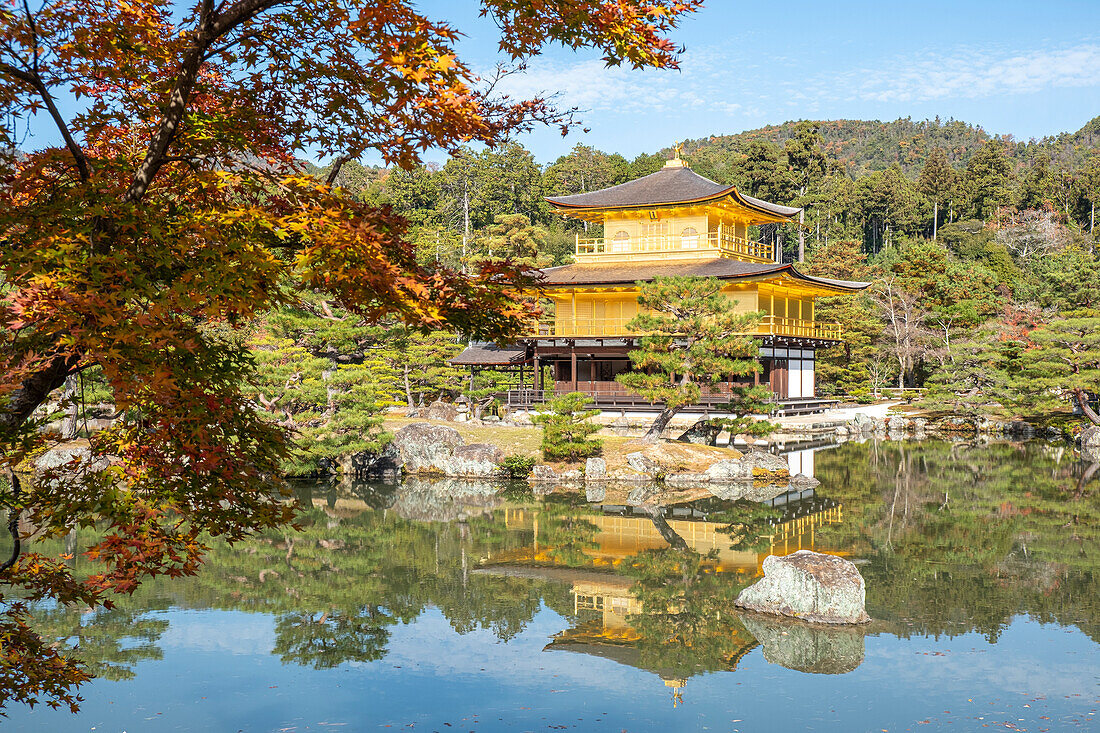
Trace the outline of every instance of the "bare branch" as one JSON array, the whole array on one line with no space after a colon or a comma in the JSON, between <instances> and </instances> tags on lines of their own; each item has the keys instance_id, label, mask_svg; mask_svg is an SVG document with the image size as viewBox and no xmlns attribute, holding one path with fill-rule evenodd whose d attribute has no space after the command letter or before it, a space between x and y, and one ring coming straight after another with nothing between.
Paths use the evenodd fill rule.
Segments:
<instances>
[{"instance_id":1,"label":"bare branch","mask_svg":"<svg viewBox=\"0 0 1100 733\"><path fill-rule=\"evenodd\" d=\"M90 177L91 173L89 164L83 151L73 138L64 119L61 115L51 94L36 72L22 70L5 62L0 62L0 73L11 77L32 87L43 101L50 115L62 136L67 148L74 159L81 181L87 181Z\"/></svg>"},{"instance_id":2,"label":"bare branch","mask_svg":"<svg viewBox=\"0 0 1100 733\"><path fill-rule=\"evenodd\" d=\"M21 483L18 475L13 469L10 473L12 489L13 502L9 510L8 531L14 543L10 557L0 567L0 573L4 573L16 564L21 553L21 540L19 532L19 521L22 511L15 506L21 496Z\"/></svg>"}]
</instances>

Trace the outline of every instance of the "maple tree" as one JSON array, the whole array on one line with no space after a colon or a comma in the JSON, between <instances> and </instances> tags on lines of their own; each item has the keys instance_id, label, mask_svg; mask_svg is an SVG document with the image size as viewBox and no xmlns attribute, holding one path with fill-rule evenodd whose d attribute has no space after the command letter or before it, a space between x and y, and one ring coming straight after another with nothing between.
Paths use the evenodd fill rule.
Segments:
<instances>
[{"instance_id":1,"label":"maple tree","mask_svg":"<svg viewBox=\"0 0 1100 733\"><path fill-rule=\"evenodd\" d=\"M412 169L426 150L453 152L469 141L495 146L538 123L570 127L574 116L542 98L516 100L494 95L492 79L482 79L456 55L458 29L423 15L408 1L203 0L187 8L161 0L54 0L35 9L23 2L0 5L0 162L0 446L9 477L1 496L15 547L0 569L4 592L0 631L0 705L12 701L78 706L77 685L89 677L78 661L44 642L29 625L28 604L43 599L93 606L110 603L108 593L130 593L144 576L193 574L202 558L204 534L232 540L292 520L293 509L272 483L289 448L283 429L266 419L240 389L253 372L252 357L236 330L273 305L286 304L298 290L326 292L344 309L367 321L390 316L424 329L448 326L475 338L496 338L515 332L531 315L531 307L509 293L526 282L521 268L495 262L466 274L419 264L405 236L406 221L389 208L364 205L333 186L344 163L373 150L389 164ZM666 35L700 0L609 0L602 2L483 0L480 11L500 28L500 50L510 65L521 65L548 44L600 49L607 63L675 68L679 51ZM15 469L44 444L36 416L69 377L97 367L125 419L91 436L89 448L28 482ZM104 532L84 553L100 565L88 578L76 579L59 559L21 550L24 539L55 536L95 522ZM51 123L62 144L20 152L32 119ZM297 159L337 158L324 181L304 174Z\"/></svg>"}]
</instances>

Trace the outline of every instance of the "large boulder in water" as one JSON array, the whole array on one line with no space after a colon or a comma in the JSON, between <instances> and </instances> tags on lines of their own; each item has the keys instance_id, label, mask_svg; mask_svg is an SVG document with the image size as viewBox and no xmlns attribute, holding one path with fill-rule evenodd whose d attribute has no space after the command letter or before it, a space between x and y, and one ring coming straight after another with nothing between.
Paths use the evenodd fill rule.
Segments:
<instances>
[{"instance_id":1,"label":"large boulder in water","mask_svg":"<svg viewBox=\"0 0 1100 733\"><path fill-rule=\"evenodd\" d=\"M786 556L768 556L763 563L764 578L740 593L735 603L738 607L753 611L796 618L813 623L840 624L866 623L871 620L865 609L865 587L863 578L854 564L840 557L801 550Z\"/></svg>"},{"instance_id":2,"label":"large boulder in water","mask_svg":"<svg viewBox=\"0 0 1100 733\"><path fill-rule=\"evenodd\" d=\"M397 452L400 464L406 473L446 473L447 464L452 458L456 448L463 443L461 435L453 428L425 423L412 423L397 430L392 441L392 448Z\"/></svg>"},{"instance_id":3,"label":"large boulder in water","mask_svg":"<svg viewBox=\"0 0 1100 733\"><path fill-rule=\"evenodd\" d=\"M830 626L812 625L777 619L773 620L759 615L745 615L741 619L747 629L761 644L764 657L768 662L801 672L824 674L841 674L853 671L861 664L865 656L864 630L851 626Z\"/></svg>"}]
</instances>

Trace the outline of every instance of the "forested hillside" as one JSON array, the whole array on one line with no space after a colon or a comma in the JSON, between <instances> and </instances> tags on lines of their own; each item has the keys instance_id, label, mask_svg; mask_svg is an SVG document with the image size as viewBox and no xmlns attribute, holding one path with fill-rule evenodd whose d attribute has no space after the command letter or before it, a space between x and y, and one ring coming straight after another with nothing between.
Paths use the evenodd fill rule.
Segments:
<instances>
[{"instance_id":1,"label":"forested hillside","mask_svg":"<svg viewBox=\"0 0 1100 733\"><path fill-rule=\"evenodd\" d=\"M804 225L760 226L752 234L762 241L780 241L786 259L815 274L874 282L861 296L821 301L816 317L842 324L845 342L823 353L818 363L818 392L871 399L885 386L928 387L926 405L968 414L1036 415L1083 405L1100 390L1100 267L1096 255L1095 204L1100 195L1100 121L1099 117L1075 132L1026 143L993 136L959 121L845 121L789 123L735 135L686 142L684 157L696 172L772 202L805 207ZM655 172L672 153L661 151L632 158L579 145L546 167L515 142L490 150L466 150L439 164L406 170L371 168L350 162L337 171L335 182L369 203L388 204L408 220L408 239L422 264L472 271L507 259L533 268L568 262L584 224L558 217L543 197L599 189ZM302 472L360 447L379 430L378 411L391 404L413 405L440 396L489 402L501 379L486 371L474 379L445 364L463 345L461 333L410 334L398 323L365 328L335 304L305 293L298 302L257 324L254 343L262 369L256 398L283 424L308 438L293 468Z\"/></svg>"},{"instance_id":2,"label":"forested hillside","mask_svg":"<svg viewBox=\"0 0 1100 733\"><path fill-rule=\"evenodd\" d=\"M1076 132L1025 142L1016 141L1012 136L993 137L980 127L956 120L933 120L915 121L909 118L888 122L857 120L817 121L824 154L841 169L854 176L886 169L897 163L908 175L916 175L935 148L943 149L951 165L963 167L983 144L993 139L1006 143L1006 154L1019 163L1026 163L1042 153L1058 164L1080 165L1091 151L1100 145L1100 117L1096 117ZM686 141L686 150L697 155L710 155L742 150L749 141L758 140L782 146L796 135L798 122L787 122L737 134Z\"/></svg>"}]
</instances>

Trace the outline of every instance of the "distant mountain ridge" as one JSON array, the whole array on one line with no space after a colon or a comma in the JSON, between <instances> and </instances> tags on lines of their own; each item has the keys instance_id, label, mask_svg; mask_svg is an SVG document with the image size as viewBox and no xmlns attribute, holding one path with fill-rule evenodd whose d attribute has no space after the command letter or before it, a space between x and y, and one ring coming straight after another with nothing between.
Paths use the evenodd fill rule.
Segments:
<instances>
[{"instance_id":1,"label":"distant mountain ridge","mask_svg":"<svg viewBox=\"0 0 1100 733\"><path fill-rule=\"evenodd\" d=\"M1100 151L1100 115L1076 131L1024 142L1018 141L1011 135L992 136L979 126L952 119L914 120L908 117L889 122L873 120L818 120L827 158L840 163L849 174L857 177L873 171L887 169L897 162L908 175L917 175L933 148L942 147L955 168L963 168L974 153L991 138L1007 143L1009 155L1021 166L1043 151L1049 156L1054 167L1080 165L1090 153ZM731 135L714 136L684 141L684 149L687 154L736 150L749 140L765 140L781 145L792 136L798 121L789 121ZM662 153L668 156L672 148L667 148Z\"/></svg>"}]
</instances>

